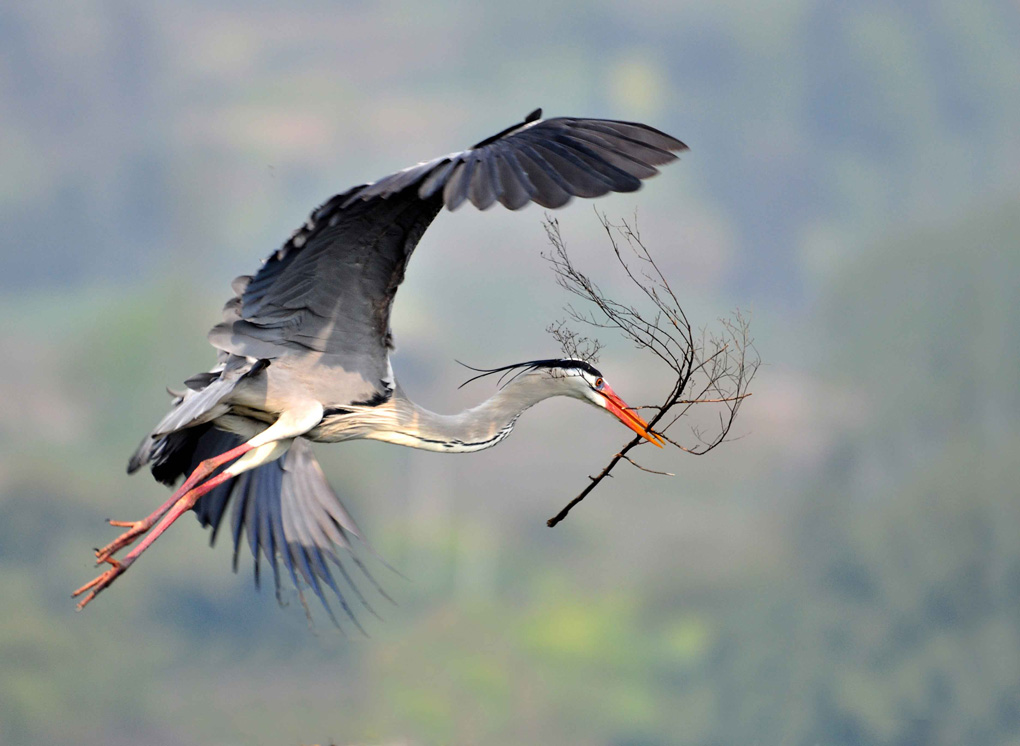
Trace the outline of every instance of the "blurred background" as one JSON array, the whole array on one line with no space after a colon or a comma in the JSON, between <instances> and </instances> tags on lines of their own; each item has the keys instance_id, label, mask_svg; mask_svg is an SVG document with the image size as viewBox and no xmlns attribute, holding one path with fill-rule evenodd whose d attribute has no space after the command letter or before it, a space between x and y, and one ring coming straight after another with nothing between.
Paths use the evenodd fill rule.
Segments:
<instances>
[{"instance_id":1,"label":"blurred background","mask_svg":"<svg viewBox=\"0 0 1020 746\"><path fill-rule=\"evenodd\" d=\"M14 3L0 7L0 344L0 743L19 744L776 744L1020 744L1020 324L1020 6L1003 0L866 3L784 2L328 2ZM235 275L250 272L331 193L481 140L542 105L547 113L641 120L683 139L692 150L639 192L597 201L612 220L633 215L697 326L746 310L764 363L729 444L702 458L640 451L645 465L678 473L670 479L623 466L555 530L544 524L629 437L621 426L562 399L527 412L505 445L472 456L446 456L366 442L317 449L330 479L382 555L408 579L373 566L398 606L375 599L384 622L362 615L371 637L341 635L319 610L311 631L296 595L254 590L248 556L233 575L230 552L185 516L110 593L77 615L69 591L94 576L90 549L114 537L104 518L139 519L167 496L147 475L125 476L127 455L168 406L165 391L215 359L205 340ZM542 210L444 213L422 241L395 308L396 372L410 396L435 411L458 411L492 394L491 380L456 389L467 373L453 359L491 366L559 353L545 329L568 301L543 261ZM607 335L600 367L625 399L642 404L662 397L670 376L651 356ZM624 298L590 201L556 213L577 263Z\"/></svg>"}]
</instances>

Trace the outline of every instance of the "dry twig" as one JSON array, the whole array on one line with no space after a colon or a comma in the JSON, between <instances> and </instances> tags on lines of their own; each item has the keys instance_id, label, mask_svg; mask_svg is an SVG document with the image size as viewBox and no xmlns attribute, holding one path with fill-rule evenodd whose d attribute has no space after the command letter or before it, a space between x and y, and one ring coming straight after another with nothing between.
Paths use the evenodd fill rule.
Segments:
<instances>
[{"instance_id":1,"label":"dry twig","mask_svg":"<svg viewBox=\"0 0 1020 746\"><path fill-rule=\"evenodd\" d=\"M751 395L748 388L760 364L749 330L749 319L737 310L731 319L720 319L721 330L712 334L703 329L696 335L681 304L641 238L635 222L614 224L596 210L617 260L629 281L638 289L645 310L616 300L606 295L594 281L575 266L567 252L557 219L547 216L544 224L553 251L544 255L553 267L559 285L593 308L583 312L568 304L567 311L572 320L597 328L616 330L640 349L651 351L672 373L672 385L662 404L640 407L658 410L648 422L665 440L683 452L702 456L727 440L743 400ZM696 405L721 405L717 426L709 433L692 426L693 443L686 445L665 434ZM546 523L552 528L607 477L622 459L642 470L667 475L636 464L627 453L647 441L637 436L627 443L572 501ZM572 357L592 349L595 355L602 346L571 331L561 322L549 328Z\"/></svg>"}]
</instances>

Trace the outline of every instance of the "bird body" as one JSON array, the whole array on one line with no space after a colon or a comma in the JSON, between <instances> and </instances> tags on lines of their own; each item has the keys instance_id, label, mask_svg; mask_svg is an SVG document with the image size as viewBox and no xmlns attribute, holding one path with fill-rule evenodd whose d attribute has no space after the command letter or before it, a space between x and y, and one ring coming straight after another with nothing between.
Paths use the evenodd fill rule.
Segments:
<instances>
[{"instance_id":1,"label":"bird body","mask_svg":"<svg viewBox=\"0 0 1020 746\"><path fill-rule=\"evenodd\" d=\"M259 553L271 563L278 586L280 557L296 582L298 574L324 600L321 585L329 586L348 609L329 569L330 562L346 575L334 548L351 548L350 536L361 533L327 483L307 443L370 439L426 450L461 454L491 447L507 437L522 412L550 396L570 396L606 410L654 444L657 438L611 389L597 370L580 359L539 360L481 372L514 374L510 381L482 404L459 414L440 416L409 400L395 379L390 357L394 342L389 325L391 306L415 246L444 205L452 211L467 200L482 210L497 202L516 210L532 201L549 208L560 207L574 196L593 197L613 191L634 191L686 145L646 125L618 121L568 118L541 119L539 109L523 121L465 151L421 163L370 184L359 185L326 201L254 275L236 278L221 320L208 335L220 358L214 369L190 378L165 417L142 442L128 464L129 473L148 463L156 479L170 485L186 477L169 501L142 522L110 522L130 529L95 555L112 567L74 594L88 593L79 608L112 583L180 514L192 509L215 532L225 519L226 505L233 500L232 530L236 552L243 533L247 536L258 567ZM140 544L120 561L112 556L147 532Z\"/></svg>"}]
</instances>

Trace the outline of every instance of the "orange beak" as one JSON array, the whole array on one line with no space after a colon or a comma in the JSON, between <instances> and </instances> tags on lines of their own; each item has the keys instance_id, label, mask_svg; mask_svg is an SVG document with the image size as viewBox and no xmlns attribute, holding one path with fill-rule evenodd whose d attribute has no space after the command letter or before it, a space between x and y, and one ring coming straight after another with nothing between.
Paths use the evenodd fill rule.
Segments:
<instances>
[{"instance_id":1,"label":"orange beak","mask_svg":"<svg viewBox=\"0 0 1020 746\"><path fill-rule=\"evenodd\" d=\"M639 435L658 447L663 448L663 441L661 437L649 429L648 423L644 420L617 395L608 384L604 384L603 388L598 392L605 397L607 410L614 415L624 424Z\"/></svg>"}]
</instances>

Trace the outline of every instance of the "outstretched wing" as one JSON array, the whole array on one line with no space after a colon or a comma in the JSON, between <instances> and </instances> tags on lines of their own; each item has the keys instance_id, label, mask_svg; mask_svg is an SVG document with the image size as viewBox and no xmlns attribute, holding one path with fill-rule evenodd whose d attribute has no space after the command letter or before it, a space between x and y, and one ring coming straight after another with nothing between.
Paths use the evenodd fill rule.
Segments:
<instances>
[{"instance_id":1,"label":"outstretched wing","mask_svg":"<svg viewBox=\"0 0 1020 746\"><path fill-rule=\"evenodd\" d=\"M391 345L389 322L391 304L416 243L444 205L453 211L466 200L483 210L498 202L515 211L532 201L548 208L562 207L574 196L587 197L638 190L641 180L657 174L656 167L672 161L686 146L676 139L643 124L605 120L566 118L540 119L541 110L535 110L525 121L458 153L425 162L334 197L312 213L307 223L270 257L254 278L238 278L237 297L227 304L228 318L210 332L210 341L219 349L250 358L272 359L290 356L296 367L311 371L312 365L329 368L303 377L324 404L338 405L374 399L391 389L387 352Z\"/></svg>"}]
</instances>

